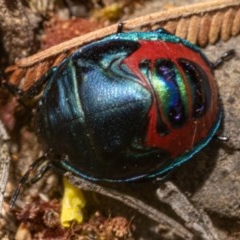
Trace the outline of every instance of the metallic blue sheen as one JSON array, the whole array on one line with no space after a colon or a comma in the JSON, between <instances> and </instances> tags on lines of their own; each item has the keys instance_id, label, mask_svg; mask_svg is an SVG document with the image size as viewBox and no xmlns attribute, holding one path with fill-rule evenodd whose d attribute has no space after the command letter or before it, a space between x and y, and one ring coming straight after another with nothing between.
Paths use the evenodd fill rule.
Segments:
<instances>
[{"instance_id":1,"label":"metallic blue sheen","mask_svg":"<svg viewBox=\"0 0 240 240\"><path fill-rule=\"evenodd\" d=\"M155 99L152 92L157 92L160 104L163 109L162 114L168 116L168 124L161 122L160 112L154 113L158 119L156 129L160 132L168 125L178 128L192 116L186 116L188 112L186 107L188 99L185 95L185 87L182 83L182 77L174 63L165 59L163 64L161 59L157 60L153 72L147 62L139 63L139 72L148 80L144 83L138 76L124 61L141 47L139 40L163 41L167 42L180 43L198 53L205 61L209 63L198 47L161 29L150 32L131 32L114 34L105 38L82 47L65 60L49 74L49 80L46 84L43 94L39 102L38 113L38 121L39 134L46 149L50 149L51 157L57 161L66 169L89 180L115 182L132 181L144 178L152 178L164 173L181 164L189 159L207 145L219 127L221 119L221 112L208 135L201 142L174 159L170 158L172 154L165 149L154 145L146 146L146 138L149 121L149 113ZM201 95L203 87L198 83L207 80L204 75L202 79L190 82L192 76L201 71L190 62L182 62L194 67L190 70L189 83L193 85L192 90L193 96L197 90ZM168 134L167 130L161 135ZM206 84L205 89L210 87ZM201 98L197 103L201 102Z\"/></svg>"}]
</instances>

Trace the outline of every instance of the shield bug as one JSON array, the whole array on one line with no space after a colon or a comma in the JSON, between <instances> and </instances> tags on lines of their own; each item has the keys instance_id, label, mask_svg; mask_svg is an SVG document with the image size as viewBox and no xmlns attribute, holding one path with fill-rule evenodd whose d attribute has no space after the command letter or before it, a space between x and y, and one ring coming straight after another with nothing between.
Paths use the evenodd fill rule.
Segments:
<instances>
[{"instance_id":1,"label":"shield bug","mask_svg":"<svg viewBox=\"0 0 240 240\"><path fill-rule=\"evenodd\" d=\"M75 52L56 67L52 68L41 80L25 94L30 97L43 86L43 93L39 100L36 118L39 136L47 152L46 156L34 163L32 167L36 167L42 160L51 159L50 164L60 167L89 180L98 181L123 182L156 177L167 172L191 158L209 143L218 129L221 121L222 112L217 85L212 71L235 52L231 49L214 64L209 61L198 47L162 29L148 32L119 32L84 46ZM35 180L39 178L49 168L44 166ZM21 182L26 181L29 171ZM14 196L12 203L16 200Z\"/></svg>"}]
</instances>

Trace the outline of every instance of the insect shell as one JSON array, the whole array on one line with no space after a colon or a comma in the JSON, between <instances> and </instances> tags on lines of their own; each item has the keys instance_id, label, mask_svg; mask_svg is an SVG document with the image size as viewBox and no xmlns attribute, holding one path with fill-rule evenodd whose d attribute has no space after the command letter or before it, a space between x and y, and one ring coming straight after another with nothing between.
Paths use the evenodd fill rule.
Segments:
<instances>
[{"instance_id":1,"label":"insect shell","mask_svg":"<svg viewBox=\"0 0 240 240\"><path fill-rule=\"evenodd\" d=\"M38 108L37 120L41 139L46 148L51 150L53 157L64 168L80 176L91 180L102 181L131 181L158 176L185 162L207 145L219 127L222 111L219 102L218 90L210 63L200 50L194 45L161 29L149 32L123 32L111 35L101 40L89 44L79 49L52 71L44 89Z\"/></svg>"}]
</instances>

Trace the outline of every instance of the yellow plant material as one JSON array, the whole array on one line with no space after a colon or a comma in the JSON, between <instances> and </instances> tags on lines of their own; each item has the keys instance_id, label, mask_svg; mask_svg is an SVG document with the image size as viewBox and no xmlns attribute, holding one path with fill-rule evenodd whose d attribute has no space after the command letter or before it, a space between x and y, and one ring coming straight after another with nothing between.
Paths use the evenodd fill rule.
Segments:
<instances>
[{"instance_id":1,"label":"yellow plant material","mask_svg":"<svg viewBox=\"0 0 240 240\"><path fill-rule=\"evenodd\" d=\"M80 223L83 221L83 215L82 210L85 206L86 202L83 195L82 191L75 186L73 185L64 177L63 179L64 189L64 193L62 201L61 214L61 224L65 227L70 227L71 223L75 221L75 222Z\"/></svg>"}]
</instances>

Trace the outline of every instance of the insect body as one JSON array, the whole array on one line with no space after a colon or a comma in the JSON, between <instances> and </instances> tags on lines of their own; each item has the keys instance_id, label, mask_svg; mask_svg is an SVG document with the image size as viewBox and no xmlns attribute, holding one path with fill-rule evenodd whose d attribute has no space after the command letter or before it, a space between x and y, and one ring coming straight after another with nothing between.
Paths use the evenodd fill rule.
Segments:
<instances>
[{"instance_id":1,"label":"insect body","mask_svg":"<svg viewBox=\"0 0 240 240\"><path fill-rule=\"evenodd\" d=\"M213 74L213 66L196 46L163 30L159 30L150 32L126 32L114 34L80 48L56 68L52 70L39 103L37 118L40 137L46 149L50 149L52 159L56 160L62 167L90 180L103 181L132 181L145 178L151 178L164 173L186 161L208 144L218 129L221 120L222 110L219 100L218 90Z\"/></svg>"}]
</instances>

